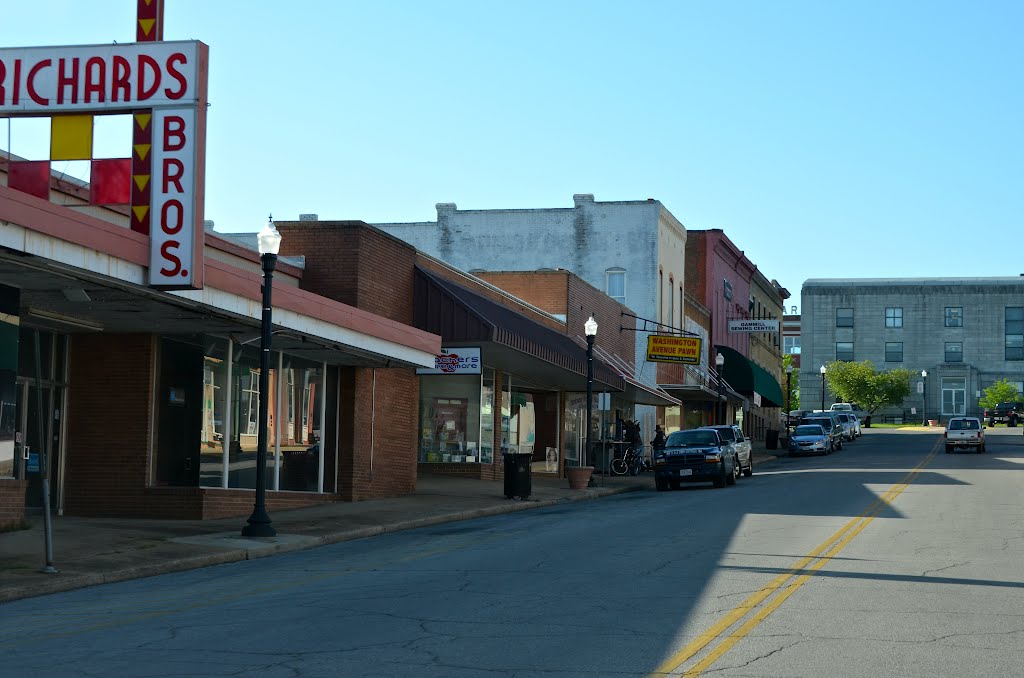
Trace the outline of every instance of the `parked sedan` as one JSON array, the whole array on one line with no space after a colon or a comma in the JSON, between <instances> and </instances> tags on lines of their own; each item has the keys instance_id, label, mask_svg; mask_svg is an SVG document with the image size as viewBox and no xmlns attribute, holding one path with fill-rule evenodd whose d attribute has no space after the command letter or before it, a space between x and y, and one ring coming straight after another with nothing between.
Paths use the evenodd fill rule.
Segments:
<instances>
[{"instance_id":1,"label":"parked sedan","mask_svg":"<svg viewBox=\"0 0 1024 678\"><path fill-rule=\"evenodd\" d=\"M665 448L655 452L654 461L654 470L656 489L662 492L670 487L676 490L682 482L712 482L717 489L735 484L739 469L729 443L721 438L718 432L712 429L690 429L671 433L666 440Z\"/></svg>"},{"instance_id":2,"label":"parked sedan","mask_svg":"<svg viewBox=\"0 0 1024 678\"><path fill-rule=\"evenodd\" d=\"M833 443L831 437L820 424L804 424L796 427L789 439L789 455L794 456L798 454L819 454L823 455L830 454L833 450Z\"/></svg>"},{"instance_id":3,"label":"parked sedan","mask_svg":"<svg viewBox=\"0 0 1024 678\"><path fill-rule=\"evenodd\" d=\"M837 420L831 416L826 416L822 413L816 413L813 415L805 418L800 421L800 425L820 425L830 438L832 450L837 451L842 449L843 443L843 439L842 428Z\"/></svg>"}]
</instances>

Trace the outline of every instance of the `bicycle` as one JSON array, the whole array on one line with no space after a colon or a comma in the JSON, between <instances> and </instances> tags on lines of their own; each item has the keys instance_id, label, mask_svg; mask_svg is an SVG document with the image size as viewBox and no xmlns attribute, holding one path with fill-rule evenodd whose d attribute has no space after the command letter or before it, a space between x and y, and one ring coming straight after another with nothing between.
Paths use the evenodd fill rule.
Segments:
<instances>
[{"instance_id":1,"label":"bicycle","mask_svg":"<svg viewBox=\"0 0 1024 678\"><path fill-rule=\"evenodd\" d=\"M624 475L629 474L635 476L644 470L648 470L648 465L644 457L641 452L632 446L629 446L623 455L623 457L612 460L610 467L612 475Z\"/></svg>"}]
</instances>

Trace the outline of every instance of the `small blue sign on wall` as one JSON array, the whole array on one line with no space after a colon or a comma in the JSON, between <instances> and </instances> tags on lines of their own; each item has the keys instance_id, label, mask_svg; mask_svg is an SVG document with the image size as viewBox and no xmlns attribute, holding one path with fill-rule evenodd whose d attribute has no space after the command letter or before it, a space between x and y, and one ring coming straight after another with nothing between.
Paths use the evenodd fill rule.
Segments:
<instances>
[{"instance_id":1,"label":"small blue sign on wall","mask_svg":"<svg viewBox=\"0 0 1024 678\"><path fill-rule=\"evenodd\" d=\"M35 452L30 452L28 457L27 464L27 472L32 473L40 473L40 462L39 453Z\"/></svg>"}]
</instances>

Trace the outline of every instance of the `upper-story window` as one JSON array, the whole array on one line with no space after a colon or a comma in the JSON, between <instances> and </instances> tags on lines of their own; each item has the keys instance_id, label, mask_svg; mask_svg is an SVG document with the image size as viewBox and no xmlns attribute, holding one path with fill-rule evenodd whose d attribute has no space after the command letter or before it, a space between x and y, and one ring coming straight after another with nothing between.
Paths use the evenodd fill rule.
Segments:
<instances>
[{"instance_id":1,"label":"upper-story window","mask_svg":"<svg viewBox=\"0 0 1024 678\"><path fill-rule=\"evenodd\" d=\"M668 324L670 327L674 327L674 311L675 307L674 296L674 283L673 276L669 275L668 292L669 293L668 300Z\"/></svg>"},{"instance_id":2,"label":"upper-story window","mask_svg":"<svg viewBox=\"0 0 1024 678\"><path fill-rule=\"evenodd\" d=\"M854 327L854 308L836 308L836 327Z\"/></svg>"},{"instance_id":3,"label":"upper-story window","mask_svg":"<svg viewBox=\"0 0 1024 678\"><path fill-rule=\"evenodd\" d=\"M903 311L902 307L891 307L885 309L885 328L903 328Z\"/></svg>"},{"instance_id":4,"label":"upper-story window","mask_svg":"<svg viewBox=\"0 0 1024 678\"><path fill-rule=\"evenodd\" d=\"M944 314L944 327L963 327L963 311L962 307L945 307Z\"/></svg>"},{"instance_id":5,"label":"upper-story window","mask_svg":"<svg viewBox=\"0 0 1024 678\"><path fill-rule=\"evenodd\" d=\"M854 361L854 346L853 342L836 342L836 361L847 361L851 362Z\"/></svg>"},{"instance_id":6,"label":"upper-story window","mask_svg":"<svg viewBox=\"0 0 1024 678\"><path fill-rule=\"evenodd\" d=\"M1009 360L1017 361L1024 360L1024 307L1005 307L1005 360Z\"/></svg>"},{"instance_id":7,"label":"upper-story window","mask_svg":"<svg viewBox=\"0 0 1024 678\"><path fill-rule=\"evenodd\" d=\"M885 342L885 362L903 362L903 342Z\"/></svg>"},{"instance_id":8,"label":"upper-story window","mask_svg":"<svg viewBox=\"0 0 1024 678\"><path fill-rule=\"evenodd\" d=\"M611 268L606 270L605 278L606 284L606 294L620 303L625 304L625 270L621 268Z\"/></svg>"},{"instance_id":9,"label":"upper-story window","mask_svg":"<svg viewBox=\"0 0 1024 678\"><path fill-rule=\"evenodd\" d=\"M963 362L963 342L945 342L944 353L945 362Z\"/></svg>"},{"instance_id":10,"label":"upper-story window","mask_svg":"<svg viewBox=\"0 0 1024 678\"><path fill-rule=\"evenodd\" d=\"M800 336L783 336L783 343L784 353L793 354L800 354L801 350L800 343Z\"/></svg>"}]
</instances>

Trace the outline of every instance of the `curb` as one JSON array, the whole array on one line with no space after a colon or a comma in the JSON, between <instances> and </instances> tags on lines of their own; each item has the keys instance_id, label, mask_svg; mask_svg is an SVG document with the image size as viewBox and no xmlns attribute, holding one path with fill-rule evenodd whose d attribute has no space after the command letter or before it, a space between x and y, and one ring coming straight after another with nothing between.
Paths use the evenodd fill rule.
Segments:
<instances>
[{"instance_id":1,"label":"curb","mask_svg":"<svg viewBox=\"0 0 1024 678\"><path fill-rule=\"evenodd\" d=\"M596 488L585 490L582 494L535 501L528 500L405 521L398 523L331 533L293 544L274 544L252 549L232 549L216 553L181 558L102 573L71 575L41 581L39 585L15 591L0 591L0 604L100 585L126 581L254 559L310 549L337 543L454 522L598 499L612 495L643 490L642 486L633 485L615 488Z\"/></svg>"}]
</instances>

